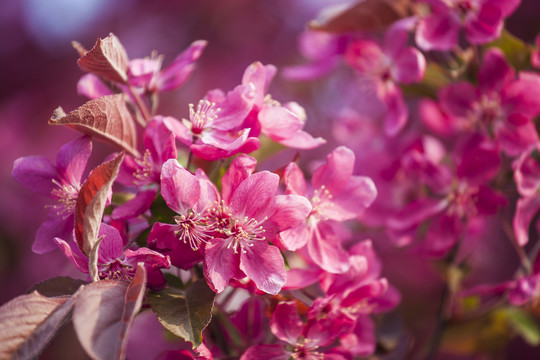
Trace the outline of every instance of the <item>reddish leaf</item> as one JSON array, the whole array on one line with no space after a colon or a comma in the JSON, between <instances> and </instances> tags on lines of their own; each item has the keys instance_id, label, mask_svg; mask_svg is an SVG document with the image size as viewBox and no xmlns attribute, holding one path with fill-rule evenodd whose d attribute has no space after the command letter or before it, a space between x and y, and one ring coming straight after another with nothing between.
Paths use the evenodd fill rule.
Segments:
<instances>
[{"instance_id":1,"label":"reddish leaf","mask_svg":"<svg viewBox=\"0 0 540 360\"><path fill-rule=\"evenodd\" d=\"M75 212L75 237L78 245L82 252L89 256L92 249L98 240L98 234L106 202L113 183L118 173L119 168L125 154L122 153L114 158L97 166L90 174L85 182L80 189L76 203Z\"/></svg>"},{"instance_id":2,"label":"reddish leaf","mask_svg":"<svg viewBox=\"0 0 540 360\"><path fill-rule=\"evenodd\" d=\"M85 286L75 306L73 317L74 327L81 345L92 359L124 359L129 332L133 322L134 317L141 308L142 302L146 287L146 274L143 266L139 265L135 276L131 284L124 281L105 280L92 283Z\"/></svg>"},{"instance_id":3,"label":"reddish leaf","mask_svg":"<svg viewBox=\"0 0 540 360\"><path fill-rule=\"evenodd\" d=\"M410 11L410 0L361 0L345 9L341 9L336 13L326 13L318 19L312 21L309 25L309 29L336 33L340 33L358 31L370 31L384 28L399 19L407 16Z\"/></svg>"},{"instance_id":4,"label":"reddish leaf","mask_svg":"<svg viewBox=\"0 0 540 360\"><path fill-rule=\"evenodd\" d=\"M123 46L117 37L112 33L104 39L99 38L93 48L77 60L80 68L108 80L123 83L127 81L128 56ZM82 51L82 47L75 47L80 54Z\"/></svg>"},{"instance_id":5,"label":"reddish leaf","mask_svg":"<svg viewBox=\"0 0 540 360\"><path fill-rule=\"evenodd\" d=\"M194 348L202 343L202 332L210 321L214 302L215 294L208 286L205 280L199 280L191 285L184 291L170 287L155 293L149 293L148 300L160 323L168 330L174 334L193 344Z\"/></svg>"},{"instance_id":6,"label":"reddish leaf","mask_svg":"<svg viewBox=\"0 0 540 360\"><path fill-rule=\"evenodd\" d=\"M74 303L75 295L71 297L67 296L49 298L41 295L36 290L30 294L19 296L0 307L0 359L25 359L36 358L49 343L69 317Z\"/></svg>"},{"instance_id":7,"label":"reddish leaf","mask_svg":"<svg viewBox=\"0 0 540 360\"><path fill-rule=\"evenodd\" d=\"M101 98L90 100L75 110L66 115L61 107L57 108L50 119L48 124L55 125L64 125L87 134L92 135L119 146L138 158L138 152L136 148L136 133L135 124L132 116L126 105L126 97L122 94L102 96Z\"/></svg>"}]
</instances>

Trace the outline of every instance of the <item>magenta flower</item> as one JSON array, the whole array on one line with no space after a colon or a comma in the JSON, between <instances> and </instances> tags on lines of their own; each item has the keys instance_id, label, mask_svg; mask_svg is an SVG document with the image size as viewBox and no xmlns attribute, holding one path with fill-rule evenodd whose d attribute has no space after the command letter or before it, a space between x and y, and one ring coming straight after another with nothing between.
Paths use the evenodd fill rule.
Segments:
<instances>
[{"instance_id":1,"label":"magenta flower","mask_svg":"<svg viewBox=\"0 0 540 360\"><path fill-rule=\"evenodd\" d=\"M348 358L338 353L333 353L333 349L328 347L343 333L349 330L354 322L345 315L341 319L334 318L332 322L325 321L325 319L309 318L306 324L302 321L298 313L295 302L290 301L288 302L282 302L277 305L272 315L270 322L270 327L273 334L280 340L289 345L293 350L288 352L282 344L270 345L258 345L248 348L241 358L241 360L285 359L321 359L344 360Z\"/></svg>"},{"instance_id":2,"label":"magenta flower","mask_svg":"<svg viewBox=\"0 0 540 360\"><path fill-rule=\"evenodd\" d=\"M478 88L467 82L459 82L451 84L439 92L440 105L442 110L450 119L449 125L458 131L478 131L486 135L494 136L495 140L508 155L515 156L525 150L531 145L538 142L538 136L531 120L540 112L540 75L521 71L516 79L514 71L505 59L503 53L499 50L494 48L486 51L478 78ZM431 116L434 112L429 112L425 114ZM439 118L445 122L443 118ZM434 122L433 118L430 122Z\"/></svg>"},{"instance_id":3,"label":"magenta flower","mask_svg":"<svg viewBox=\"0 0 540 360\"><path fill-rule=\"evenodd\" d=\"M451 50L458 45L460 28L464 30L466 39L473 44L484 44L499 37L503 27L503 21L520 5L520 0L420 0L430 5L431 13L419 20L416 35L416 44L424 50Z\"/></svg>"},{"instance_id":4,"label":"magenta flower","mask_svg":"<svg viewBox=\"0 0 540 360\"><path fill-rule=\"evenodd\" d=\"M250 136L257 137L262 133L274 141L291 148L300 149L311 149L317 147L326 142L323 138L314 138L309 134L303 130L306 120L306 115L304 109L298 104L294 102L289 102L283 105L273 99L267 92L270 84L277 71L273 65L264 65L259 62L255 62L246 68L242 80L242 84L254 88L255 92L255 102L252 110L248 117L244 120L243 127L251 129Z\"/></svg>"},{"instance_id":5,"label":"magenta flower","mask_svg":"<svg viewBox=\"0 0 540 360\"><path fill-rule=\"evenodd\" d=\"M276 241L276 236L284 230L297 226L303 222L311 210L311 206L303 197L294 195L276 195L280 176L266 171L253 173L256 163L254 158L244 155L235 159L222 180L222 199L207 215L216 236L205 245L204 271L209 284L218 292L222 292L232 278L241 279L246 276L253 281L258 289L270 294L277 294L285 283L286 275L283 258L278 248L267 243Z\"/></svg>"},{"instance_id":6,"label":"magenta flower","mask_svg":"<svg viewBox=\"0 0 540 360\"><path fill-rule=\"evenodd\" d=\"M116 220L130 219L140 215L149 209L156 196L160 179L162 165L169 159L177 159L177 152L175 138L164 124L163 118L159 116L152 119L145 128L144 135L144 145L145 149L141 157L136 158L128 154L124 158L118 175L116 181L127 186L133 187L134 185L138 190L134 198L119 206L114 209L111 217Z\"/></svg>"},{"instance_id":7,"label":"magenta flower","mask_svg":"<svg viewBox=\"0 0 540 360\"><path fill-rule=\"evenodd\" d=\"M100 279L132 280L135 274L138 263L143 262L146 268L148 279L148 287L157 288L165 284L165 279L160 271L161 268L169 268L171 263L168 257L147 248L140 248L134 251L130 249L123 250L123 241L117 229L102 222L98 236L103 238L98 250L98 275ZM55 242L74 265L82 272L88 274L89 270L88 257L82 253L74 242L69 243L59 238L54 238Z\"/></svg>"},{"instance_id":8,"label":"magenta flower","mask_svg":"<svg viewBox=\"0 0 540 360\"><path fill-rule=\"evenodd\" d=\"M341 273L347 271L349 265L347 252L342 248L341 241L336 232L336 222L341 222L355 218L365 210L373 201L377 194L375 186L371 179L361 176L352 176L355 162L354 152L345 147L339 147L327 156L326 163L315 170L312 177L312 185L313 189L309 189L304 177L298 166L294 163L289 164L285 170L284 180L288 194L299 195L308 198L312 206L311 212L305 222L281 233L280 238L285 247L289 250L295 250L306 247L310 259L324 270L333 273Z\"/></svg>"},{"instance_id":9,"label":"magenta flower","mask_svg":"<svg viewBox=\"0 0 540 360\"><path fill-rule=\"evenodd\" d=\"M181 142L190 147L190 149L197 157L212 161L232 156L240 152L249 153L259 148L259 139L250 136L250 128L242 128L242 123L252 109L255 98L255 94L251 86L240 85L226 94L218 89L208 92L204 99L200 100L196 109L191 103L189 120L183 119L181 122L171 117L165 119L166 124Z\"/></svg>"},{"instance_id":10,"label":"magenta flower","mask_svg":"<svg viewBox=\"0 0 540 360\"><path fill-rule=\"evenodd\" d=\"M408 159L404 164L408 172L412 169L419 178L424 180L429 196L422 195L411 201L393 216L389 217L387 223L389 235L399 244L406 245L416 239L421 232L427 239L423 245L429 253L435 256L442 255L455 244L457 240L466 234L467 225L470 221L494 214L502 206L506 204L506 199L488 186L488 182L494 177L500 166L500 159L498 148L482 137L477 135L469 139L456 150L454 154L455 168L451 168L441 163L434 163L427 154L418 153L416 149L412 150L416 154L404 154L403 158ZM419 232L417 226L427 221L427 230Z\"/></svg>"},{"instance_id":11,"label":"magenta flower","mask_svg":"<svg viewBox=\"0 0 540 360\"><path fill-rule=\"evenodd\" d=\"M213 237L208 222L208 210L218 202L219 195L215 187L200 170L194 175L180 165L176 159L170 159L163 164L161 178L161 193L169 208L179 214L173 218L176 224L155 223L148 237L149 246L158 250L163 253L170 255L172 264L186 270L202 260L201 245L210 241Z\"/></svg>"},{"instance_id":12,"label":"magenta flower","mask_svg":"<svg viewBox=\"0 0 540 360\"><path fill-rule=\"evenodd\" d=\"M61 147L56 159L56 164L41 156L31 156L19 158L15 160L12 172L13 178L23 186L37 193L48 197L54 200L54 204L48 205L48 218L38 229L32 249L35 253L46 253L56 249L54 242L54 237L69 238L73 230L75 205L81 185L82 176L88 159L91 153L92 145L89 136L83 136L68 143Z\"/></svg>"},{"instance_id":13,"label":"magenta flower","mask_svg":"<svg viewBox=\"0 0 540 360\"><path fill-rule=\"evenodd\" d=\"M403 95L398 84L408 84L421 81L425 72L426 62L424 57L417 49L407 46L407 36L415 21L412 17L395 22L387 31L382 46L374 41L362 39L353 41L348 47L345 56L346 62L356 70L361 76L374 84L378 98L388 107L384 122L385 133L392 136L397 134L405 125L408 117L408 111L403 99Z\"/></svg>"}]
</instances>

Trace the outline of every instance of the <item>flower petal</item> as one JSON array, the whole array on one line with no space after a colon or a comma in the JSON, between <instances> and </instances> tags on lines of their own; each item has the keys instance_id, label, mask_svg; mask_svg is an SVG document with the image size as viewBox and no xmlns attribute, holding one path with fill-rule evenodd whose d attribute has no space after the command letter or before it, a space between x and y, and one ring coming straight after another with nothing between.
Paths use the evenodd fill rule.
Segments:
<instances>
[{"instance_id":1,"label":"flower petal","mask_svg":"<svg viewBox=\"0 0 540 360\"><path fill-rule=\"evenodd\" d=\"M275 308L270 321L270 328L272 332L276 337L285 342L292 345L297 345L300 336L304 327L303 323L299 316L296 304L294 301L280 302Z\"/></svg>"},{"instance_id":2,"label":"flower petal","mask_svg":"<svg viewBox=\"0 0 540 360\"><path fill-rule=\"evenodd\" d=\"M198 179L181 165L180 165L176 159L170 159L163 164L161 176L161 193L168 206L177 213L185 215L189 209L193 209L200 196L200 185Z\"/></svg>"},{"instance_id":3,"label":"flower petal","mask_svg":"<svg viewBox=\"0 0 540 360\"><path fill-rule=\"evenodd\" d=\"M215 239L212 241L207 243L205 247L204 264L204 273L209 285L218 293L220 293L224 291L232 277L235 276L239 267L239 258L238 254L234 253L233 249L228 248L228 242L221 239Z\"/></svg>"},{"instance_id":4,"label":"flower petal","mask_svg":"<svg viewBox=\"0 0 540 360\"><path fill-rule=\"evenodd\" d=\"M286 281L286 272L283 258L278 248L274 246L269 246L266 241L254 241L252 246L245 248L245 252L240 253L240 268L256 285L258 289L272 295L277 295L284 285Z\"/></svg>"}]
</instances>

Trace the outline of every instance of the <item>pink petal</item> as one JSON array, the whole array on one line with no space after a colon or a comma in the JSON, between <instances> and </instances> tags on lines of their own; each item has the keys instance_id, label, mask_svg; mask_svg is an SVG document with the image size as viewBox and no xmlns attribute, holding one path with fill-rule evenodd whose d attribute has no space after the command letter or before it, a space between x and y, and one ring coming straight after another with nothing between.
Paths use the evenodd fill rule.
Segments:
<instances>
[{"instance_id":1,"label":"pink petal","mask_svg":"<svg viewBox=\"0 0 540 360\"><path fill-rule=\"evenodd\" d=\"M256 94L252 86L246 85L240 85L235 87L232 91L228 92L225 97L215 104L220 109L217 113L217 118L212 123L212 128L225 131L234 130L241 125L244 120L248 115L254 106Z\"/></svg>"},{"instance_id":2,"label":"pink petal","mask_svg":"<svg viewBox=\"0 0 540 360\"><path fill-rule=\"evenodd\" d=\"M378 76L382 66L384 66L385 56L380 46L376 42L367 40L355 40L347 49L345 56L345 61L351 66L362 74Z\"/></svg>"},{"instance_id":3,"label":"pink petal","mask_svg":"<svg viewBox=\"0 0 540 360\"><path fill-rule=\"evenodd\" d=\"M459 18L450 12L449 11L444 13L433 13L420 20L416 32L416 44L422 49L426 51L435 50L452 50L458 43L458 36L460 25Z\"/></svg>"},{"instance_id":4,"label":"pink petal","mask_svg":"<svg viewBox=\"0 0 540 360\"><path fill-rule=\"evenodd\" d=\"M187 126L181 121L173 117L167 116L168 117L163 117L163 121L165 125L175 136L179 141L188 146L192 144L193 140L193 136Z\"/></svg>"},{"instance_id":5,"label":"pink petal","mask_svg":"<svg viewBox=\"0 0 540 360\"><path fill-rule=\"evenodd\" d=\"M300 289L305 288L314 284L320 280L322 272L321 270L311 269L291 269L287 271L287 279L286 283L281 290L289 290Z\"/></svg>"},{"instance_id":6,"label":"pink petal","mask_svg":"<svg viewBox=\"0 0 540 360\"><path fill-rule=\"evenodd\" d=\"M170 159L176 159L178 155L175 142L175 138L169 129L165 124L162 117L159 116L152 119L146 126L144 136L144 142L145 146L151 153L154 164L160 167L166 161Z\"/></svg>"},{"instance_id":7,"label":"pink petal","mask_svg":"<svg viewBox=\"0 0 540 360\"><path fill-rule=\"evenodd\" d=\"M222 194L223 200L227 203L231 202L230 201L231 194L233 194L238 186L252 174L257 164L257 160L251 156L245 155L240 155L233 160L229 168L222 178Z\"/></svg>"},{"instance_id":8,"label":"pink petal","mask_svg":"<svg viewBox=\"0 0 540 360\"><path fill-rule=\"evenodd\" d=\"M265 106L260 111L258 117L262 127L262 131L274 141L279 141L287 138L297 131L301 130L304 124L302 120L294 113L284 107L278 106Z\"/></svg>"},{"instance_id":9,"label":"pink petal","mask_svg":"<svg viewBox=\"0 0 540 360\"><path fill-rule=\"evenodd\" d=\"M513 227L517 242L521 246L527 245L528 241L529 227L532 220L537 213L540 208L540 196L533 196L518 199L514 216L513 223Z\"/></svg>"},{"instance_id":10,"label":"pink petal","mask_svg":"<svg viewBox=\"0 0 540 360\"><path fill-rule=\"evenodd\" d=\"M123 204L119 206L114 209L111 215L112 219L117 220L124 220L134 218L142 214L150 208L157 194L157 189L152 189L148 190L142 191L137 192L136 196Z\"/></svg>"},{"instance_id":11,"label":"pink petal","mask_svg":"<svg viewBox=\"0 0 540 360\"><path fill-rule=\"evenodd\" d=\"M307 244L308 252L312 259L319 267L328 272L333 273L343 273L347 271L350 266L348 253L342 248L341 239L337 237L331 226L323 222L320 222L313 227L313 236Z\"/></svg>"},{"instance_id":12,"label":"pink petal","mask_svg":"<svg viewBox=\"0 0 540 360\"><path fill-rule=\"evenodd\" d=\"M306 196L307 194L307 184L305 180L304 176L299 166L295 163L291 163L285 168L283 178L286 188L287 194L292 194Z\"/></svg>"},{"instance_id":13,"label":"pink petal","mask_svg":"<svg viewBox=\"0 0 540 360\"><path fill-rule=\"evenodd\" d=\"M290 358L290 354L284 350L282 346L277 344L275 345L257 345L249 347L244 353L239 360L287 360Z\"/></svg>"},{"instance_id":14,"label":"pink petal","mask_svg":"<svg viewBox=\"0 0 540 360\"><path fill-rule=\"evenodd\" d=\"M326 59L308 64L293 66L289 66L282 69L281 74L284 78L291 80L298 81L307 81L316 79L324 76L328 74L334 70L339 64L340 60L338 57L333 57Z\"/></svg>"},{"instance_id":15,"label":"pink petal","mask_svg":"<svg viewBox=\"0 0 540 360\"><path fill-rule=\"evenodd\" d=\"M264 96L266 96L267 91L270 84L277 71L276 67L272 65L264 65L259 62L255 62L247 67L243 75L242 82L243 85L248 85L252 84L255 88L256 94L255 102L256 106L261 107L264 101Z\"/></svg>"},{"instance_id":16,"label":"pink petal","mask_svg":"<svg viewBox=\"0 0 540 360\"><path fill-rule=\"evenodd\" d=\"M238 186L231 197L230 206L233 213L238 216L259 219L262 213L266 211L276 192L279 181L279 176L267 171L263 171L251 175L241 183Z\"/></svg>"},{"instance_id":17,"label":"pink petal","mask_svg":"<svg viewBox=\"0 0 540 360\"><path fill-rule=\"evenodd\" d=\"M384 38L383 46L384 52L388 57L393 58L403 50L405 49L409 38L409 33L413 30L419 20L415 17L408 17L394 22L388 29L385 33Z\"/></svg>"},{"instance_id":18,"label":"pink petal","mask_svg":"<svg viewBox=\"0 0 540 360\"><path fill-rule=\"evenodd\" d=\"M337 221L343 221L355 218L363 212L375 199L377 195L377 191L373 182L370 178L361 176L352 176L343 191L332 198L329 202L333 205L327 207L321 206L320 216Z\"/></svg>"},{"instance_id":19,"label":"pink petal","mask_svg":"<svg viewBox=\"0 0 540 360\"><path fill-rule=\"evenodd\" d=\"M228 248L228 242L221 239L215 239L205 245L204 269L204 273L209 285L218 293L223 292L227 286L231 278L236 274L240 264L240 259L238 254L234 253L233 249Z\"/></svg>"},{"instance_id":20,"label":"pink petal","mask_svg":"<svg viewBox=\"0 0 540 360\"><path fill-rule=\"evenodd\" d=\"M385 89L381 99L386 106L386 113L384 119L384 130L386 135L393 136L398 134L406 124L408 117L408 109L404 101L401 89L395 84L391 82L385 83Z\"/></svg>"},{"instance_id":21,"label":"pink petal","mask_svg":"<svg viewBox=\"0 0 540 360\"><path fill-rule=\"evenodd\" d=\"M183 242L178 239L175 233L178 229L178 225L174 224L165 224L156 222L152 227L147 239L148 245L152 248L163 250L173 250L177 248Z\"/></svg>"},{"instance_id":22,"label":"pink petal","mask_svg":"<svg viewBox=\"0 0 540 360\"><path fill-rule=\"evenodd\" d=\"M281 242L285 247L288 250L294 251L301 248L307 244L307 243L313 236L311 228L305 224L301 224L301 225L294 228L288 229L283 231L279 233L279 237Z\"/></svg>"},{"instance_id":23,"label":"pink petal","mask_svg":"<svg viewBox=\"0 0 540 360\"><path fill-rule=\"evenodd\" d=\"M531 121L527 119L525 123L517 126L509 122L496 126L495 131L495 137L501 148L510 156L518 156L532 146L539 142L538 134L535 128L535 124Z\"/></svg>"},{"instance_id":24,"label":"pink petal","mask_svg":"<svg viewBox=\"0 0 540 360\"><path fill-rule=\"evenodd\" d=\"M375 326L369 315L361 315L358 316L354 331L340 337L340 343L343 348L355 356L366 357L372 354L375 350L376 341L375 334Z\"/></svg>"},{"instance_id":25,"label":"pink petal","mask_svg":"<svg viewBox=\"0 0 540 360\"><path fill-rule=\"evenodd\" d=\"M439 93L440 104L443 110L452 117L467 118L477 98L477 93L475 88L472 84L465 82L456 82L442 89Z\"/></svg>"},{"instance_id":26,"label":"pink petal","mask_svg":"<svg viewBox=\"0 0 540 360\"><path fill-rule=\"evenodd\" d=\"M81 77L77 83L77 94L85 96L90 99L96 99L108 95L113 95L113 93L96 75L92 74L86 74Z\"/></svg>"},{"instance_id":27,"label":"pink petal","mask_svg":"<svg viewBox=\"0 0 540 360\"><path fill-rule=\"evenodd\" d=\"M297 226L304 223L308 215L310 214L312 207L309 201L305 197L297 195L277 195L274 197L275 203L275 212L270 217L272 222L276 224L279 230L283 230L296 227Z\"/></svg>"},{"instance_id":28,"label":"pink petal","mask_svg":"<svg viewBox=\"0 0 540 360\"><path fill-rule=\"evenodd\" d=\"M334 196L342 192L347 185L352 175L355 163L355 157L353 152L349 149L343 146L340 146L331 153L327 155L326 163L316 169L313 174L312 178L312 182L314 189L319 189L323 186Z\"/></svg>"},{"instance_id":29,"label":"pink petal","mask_svg":"<svg viewBox=\"0 0 540 360\"><path fill-rule=\"evenodd\" d=\"M505 113L510 115L516 113L530 119L537 116L540 112L540 76L536 73L523 71L519 73L517 80L513 81L504 88L501 93L501 107L504 109Z\"/></svg>"},{"instance_id":30,"label":"pink petal","mask_svg":"<svg viewBox=\"0 0 540 360\"><path fill-rule=\"evenodd\" d=\"M466 37L472 44L484 44L495 39L500 36L503 26L503 15L500 8L494 5L484 3L481 7L479 12L474 16L466 17L465 24Z\"/></svg>"},{"instance_id":31,"label":"pink petal","mask_svg":"<svg viewBox=\"0 0 540 360\"><path fill-rule=\"evenodd\" d=\"M278 248L274 246L270 246L264 241L253 241L253 246L245 248L246 252L240 253L240 268L256 285L258 289L272 295L278 294L286 281L286 272L283 258Z\"/></svg>"},{"instance_id":32,"label":"pink petal","mask_svg":"<svg viewBox=\"0 0 540 360\"><path fill-rule=\"evenodd\" d=\"M56 168L50 160L42 156L29 156L15 159L12 172L12 177L20 184L26 188L41 195L51 197L51 191L58 187L53 183L53 179L60 183L60 175Z\"/></svg>"},{"instance_id":33,"label":"pink petal","mask_svg":"<svg viewBox=\"0 0 540 360\"><path fill-rule=\"evenodd\" d=\"M53 240L57 237L66 239L70 237L73 231L73 214L64 219L62 216L58 216L52 208L48 214L47 220L41 224L36 233L35 239L32 245L32 251L39 254L47 253L57 249L57 248Z\"/></svg>"},{"instance_id":34,"label":"pink petal","mask_svg":"<svg viewBox=\"0 0 540 360\"><path fill-rule=\"evenodd\" d=\"M296 345L303 330L304 325L298 313L297 307L295 301L288 301L286 302L280 302L275 308L270 321L270 328L272 332L276 337L285 342L292 345Z\"/></svg>"},{"instance_id":35,"label":"pink petal","mask_svg":"<svg viewBox=\"0 0 540 360\"><path fill-rule=\"evenodd\" d=\"M419 114L422 121L430 130L440 135L445 136L453 135L459 128L459 123L444 112L439 104L432 100L426 98L421 100L419 106Z\"/></svg>"},{"instance_id":36,"label":"pink petal","mask_svg":"<svg viewBox=\"0 0 540 360\"><path fill-rule=\"evenodd\" d=\"M540 190L540 165L535 156L538 151L537 146L530 148L528 152L523 152L518 159L516 159L513 165L514 173L514 177L518 191L522 196L527 197L534 196Z\"/></svg>"},{"instance_id":37,"label":"pink petal","mask_svg":"<svg viewBox=\"0 0 540 360\"><path fill-rule=\"evenodd\" d=\"M65 241L59 238L55 238L54 241L61 250L66 256L77 268L79 270L84 273L89 273L88 259L83 256L75 243L72 247Z\"/></svg>"},{"instance_id":38,"label":"pink petal","mask_svg":"<svg viewBox=\"0 0 540 360\"><path fill-rule=\"evenodd\" d=\"M69 183L70 184L78 186L81 182L82 176L86 166L87 161L91 154L92 148L92 144L89 136L82 136L62 146L58 154L56 159L58 170L64 173L64 176Z\"/></svg>"},{"instance_id":39,"label":"pink petal","mask_svg":"<svg viewBox=\"0 0 540 360\"><path fill-rule=\"evenodd\" d=\"M98 263L104 263L119 258L123 252L123 241L118 230L115 228L105 223L101 223L98 235L98 239L102 237L104 239L102 240L98 250Z\"/></svg>"},{"instance_id":40,"label":"pink petal","mask_svg":"<svg viewBox=\"0 0 540 360\"><path fill-rule=\"evenodd\" d=\"M192 174L181 166L176 159L170 159L163 164L161 178L161 193L168 206L178 214L186 214L189 209L193 209L200 196L200 185L198 179Z\"/></svg>"},{"instance_id":41,"label":"pink petal","mask_svg":"<svg viewBox=\"0 0 540 360\"><path fill-rule=\"evenodd\" d=\"M407 84L413 83L421 81L424 75L426 67L426 60L422 53L416 49L411 47L407 47L400 51L393 60L393 65L391 69L392 78L400 83Z\"/></svg>"},{"instance_id":42,"label":"pink petal","mask_svg":"<svg viewBox=\"0 0 540 360\"><path fill-rule=\"evenodd\" d=\"M479 85L483 92L492 91L500 91L515 78L515 73L513 69L506 60L504 55L500 49L496 48L490 48L484 55L482 64L478 74L478 79Z\"/></svg>"},{"instance_id":43,"label":"pink petal","mask_svg":"<svg viewBox=\"0 0 540 360\"><path fill-rule=\"evenodd\" d=\"M159 91L166 91L174 89L182 85L194 69L194 63L201 55L208 42L204 40L198 40L193 42L190 46L176 57L168 67L161 71L158 78L158 85L157 87Z\"/></svg>"},{"instance_id":44,"label":"pink petal","mask_svg":"<svg viewBox=\"0 0 540 360\"><path fill-rule=\"evenodd\" d=\"M425 198L416 200L408 204L395 216L389 217L387 224L389 228L397 230L405 230L415 226L447 208L449 204L446 199L437 199Z\"/></svg>"}]
</instances>

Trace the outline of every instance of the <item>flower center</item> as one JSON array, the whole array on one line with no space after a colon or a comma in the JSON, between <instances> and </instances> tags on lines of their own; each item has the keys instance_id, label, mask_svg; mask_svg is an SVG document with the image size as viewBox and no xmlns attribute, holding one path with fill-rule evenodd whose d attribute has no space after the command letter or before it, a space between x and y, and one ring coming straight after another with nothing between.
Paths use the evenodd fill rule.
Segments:
<instances>
[{"instance_id":1,"label":"flower center","mask_svg":"<svg viewBox=\"0 0 540 360\"><path fill-rule=\"evenodd\" d=\"M213 237L207 233L208 226L206 223L206 218L200 214L196 214L192 209L188 209L187 215L181 215L173 217L175 221L179 226L175 233L176 236L185 243L189 242L191 249L195 251L198 250L201 243L205 243Z\"/></svg>"},{"instance_id":2,"label":"flower center","mask_svg":"<svg viewBox=\"0 0 540 360\"><path fill-rule=\"evenodd\" d=\"M124 264L117 259L109 263L103 264L98 265L99 269L99 276L101 279L124 280L132 280L135 274L136 269L131 266Z\"/></svg>"},{"instance_id":3,"label":"flower center","mask_svg":"<svg viewBox=\"0 0 540 360\"><path fill-rule=\"evenodd\" d=\"M253 241L263 241L267 238L263 235L266 231L262 225L268 218L268 217L258 220L254 218L244 217L234 217L229 208L223 201L211 210L212 218L212 223L211 228L223 235L229 240L228 249L232 248L235 253L238 253L238 248L244 253L246 253L245 248L253 246Z\"/></svg>"},{"instance_id":4,"label":"flower center","mask_svg":"<svg viewBox=\"0 0 540 360\"><path fill-rule=\"evenodd\" d=\"M309 217L313 216L321 220L329 220L326 214L334 205L332 201L331 201L333 197L329 190L323 184L319 189L315 189L311 198L312 210Z\"/></svg>"},{"instance_id":5,"label":"flower center","mask_svg":"<svg viewBox=\"0 0 540 360\"><path fill-rule=\"evenodd\" d=\"M476 203L478 200L478 187L472 187L465 183L461 182L455 188L449 195L448 198L451 202L447 211L448 215L453 215L463 219L471 218L477 214L477 210Z\"/></svg>"},{"instance_id":6,"label":"flower center","mask_svg":"<svg viewBox=\"0 0 540 360\"><path fill-rule=\"evenodd\" d=\"M58 187L51 190L51 194L57 199L57 203L53 205L48 205L45 207L52 207L56 212L58 216L62 216L63 220L73 214L77 199L79 190L70 184L63 184L52 178L52 183Z\"/></svg>"},{"instance_id":7,"label":"flower center","mask_svg":"<svg viewBox=\"0 0 540 360\"><path fill-rule=\"evenodd\" d=\"M193 104L189 104L189 109L191 125L191 132L195 135L199 135L205 128L209 127L212 123L217 117L217 113L222 109L216 108L216 104L207 100L200 100L197 106L197 110L195 112Z\"/></svg>"},{"instance_id":8,"label":"flower center","mask_svg":"<svg viewBox=\"0 0 540 360\"><path fill-rule=\"evenodd\" d=\"M154 172L153 169L153 164L151 154L149 149L146 149L143 155L142 159L134 159L138 167L133 174L133 176L136 180L135 181L136 185L140 185L148 182Z\"/></svg>"}]
</instances>

